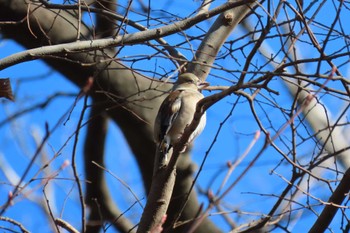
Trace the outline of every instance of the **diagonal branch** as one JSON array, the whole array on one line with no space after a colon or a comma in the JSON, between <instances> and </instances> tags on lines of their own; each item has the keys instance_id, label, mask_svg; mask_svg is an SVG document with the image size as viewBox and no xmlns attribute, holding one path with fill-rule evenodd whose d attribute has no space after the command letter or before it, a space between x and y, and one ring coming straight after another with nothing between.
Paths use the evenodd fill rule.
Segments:
<instances>
[{"instance_id":1,"label":"diagonal branch","mask_svg":"<svg viewBox=\"0 0 350 233\"><path fill-rule=\"evenodd\" d=\"M245 0L246 4L235 7L224 12L217 18L206 35L199 47L191 63L189 64L187 72L193 73L198 77L203 80L206 78L209 73L219 51L224 43L228 37L237 26L244 17L250 12L252 7L255 5L255 1L246 1ZM229 3L235 2L239 3L239 1L232 1Z\"/></svg>"},{"instance_id":2,"label":"diagonal branch","mask_svg":"<svg viewBox=\"0 0 350 233\"><path fill-rule=\"evenodd\" d=\"M153 29L146 31L138 32L131 34L120 35L115 38L111 38L65 43L49 46L45 46L38 48L28 50L6 57L0 61L0 70L4 69L12 65L22 62L37 59L45 56L46 55L53 55L79 52L97 50L105 48L123 45L128 45L142 43L145 41L159 38L185 30L222 12L226 10L238 7L246 4L246 2L255 2L251 0L247 1L229 2L213 9L211 11L189 18L177 22L173 24ZM238 24L239 20L238 20L236 25Z\"/></svg>"},{"instance_id":3,"label":"diagonal branch","mask_svg":"<svg viewBox=\"0 0 350 233\"><path fill-rule=\"evenodd\" d=\"M314 224L309 231L309 233L312 233L325 232L336 214L340 206L344 200L344 199L349 197L350 187L350 167L345 173L341 181L331 196L328 201L328 203L323 210L320 216L319 216Z\"/></svg>"}]
</instances>

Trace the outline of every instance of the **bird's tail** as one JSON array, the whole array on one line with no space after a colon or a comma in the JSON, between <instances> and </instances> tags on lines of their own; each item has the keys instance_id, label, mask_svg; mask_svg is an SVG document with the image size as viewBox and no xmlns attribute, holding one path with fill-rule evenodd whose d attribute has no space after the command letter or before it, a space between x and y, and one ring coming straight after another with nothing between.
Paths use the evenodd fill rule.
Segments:
<instances>
[{"instance_id":1,"label":"bird's tail","mask_svg":"<svg viewBox=\"0 0 350 233\"><path fill-rule=\"evenodd\" d=\"M154 160L154 164L153 175L155 175L158 170L163 167L168 165L169 160L168 156L171 148L170 146L163 142L157 146L155 157Z\"/></svg>"}]
</instances>

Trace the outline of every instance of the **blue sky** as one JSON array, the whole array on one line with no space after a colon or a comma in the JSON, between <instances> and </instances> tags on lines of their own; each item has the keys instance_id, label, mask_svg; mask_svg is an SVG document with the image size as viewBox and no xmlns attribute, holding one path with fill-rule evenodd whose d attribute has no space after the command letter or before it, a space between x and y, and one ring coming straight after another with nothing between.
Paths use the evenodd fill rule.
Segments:
<instances>
[{"instance_id":1,"label":"blue sky","mask_svg":"<svg viewBox=\"0 0 350 233\"><path fill-rule=\"evenodd\" d=\"M69 96L57 97L44 108L39 108L14 120L9 124L0 125L0 155L20 177L34 154L38 144L45 133L45 122L51 128L60 121L58 128L49 139L42 154L48 159L57 156L45 173L41 171L37 177L24 192L25 196L17 198L14 205L5 214L20 222L33 232L51 232L41 206L33 203L32 198L40 198L43 194L43 190L53 190L52 203L55 215L65 219L78 229L80 225L80 208L77 191L72 180L72 171L70 167L64 168L56 179L50 182L53 186L45 188L41 179L55 173L66 160L71 161L73 137L82 107L82 100L75 106L70 118L64 125L60 118L67 119L66 112L70 110L75 100L74 94L78 94L79 90L58 73L52 70L40 61L31 61L0 71L0 77L10 77L16 97L16 102L1 100L0 115L0 122L19 111L46 100L48 96L61 92L73 94ZM275 167L283 158L270 147L262 155L254 167L248 174L229 194L224 200L222 204L248 212L244 215L248 220L255 214L266 214L276 199L271 194L279 195L287 183L279 176L290 178L291 168L285 164ZM240 98L238 104L220 132L199 177L198 186L203 189L211 188L215 191L219 187L227 169L226 162L236 160L246 149L253 139L255 132L259 129L244 98ZM119 129L114 123L110 122L107 142L106 160L107 168L129 185L145 204L145 194L142 188L142 181L132 154ZM222 100L207 111L207 125L203 133L196 141L193 150L193 158L199 166L213 141L217 131L238 98L235 94ZM264 99L262 96L259 100L265 108L265 113L257 107L257 111L261 114L261 120L268 125L271 119L275 120L271 129L272 134L287 121L278 109L263 103ZM115 199L124 211L135 202L126 188L111 175L106 174L112 192L118 191L122 195L116 195ZM150 69L161 73L163 69L168 71L175 68L161 58L135 64L140 69ZM270 87L279 91L280 96L270 96L286 107L290 106L291 98L277 76ZM265 138L262 134L253 149L233 174L229 181L233 181L248 164L262 146ZM24 49L10 40L1 39L0 44L0 59ZM185 16L194 10L193 2L163 6L174 14ZM300 232L309 228L316 216L305 210L301 221L296 224L292 232ZM3 172L0 172L0 204L6 202L8 193L13 189ZM83 179L82 156L82 149L84 133L83 127L78 145L77 158L78 171ZM341 105L336 98L325 98L327 105L333 114L337 115ZM142 209L136 205L126 214L134 223L138 222ZM40 160L45 158L39 157L24 181L28 182L30 178L40 170ZM139 53L138 46L122 49L121 57ZM234 63L230 60L223 60L220 64L228 68L240 70L239 63ZM306 142L300 148L302 154L313 153L312 143ZM211 216L213 220L225 230L229 230L221 216ZM228 83L209 75L208 81L215 85L229 85ZM329 189L321 184L325 188L317 192L318 197L328 200ZM314 57L314 49L304 48L304 57ZM340 215L333 223L335 233L339 229ZM169 44L177 44L178 37L167 37ZM192 56L191 51L183 49L182 51L190 60ZM232 35L230 39L238 38L242 30L237 28L237 34ZM341 68L344 75L348 73L348 65ZM276 142L282 149L287 149L280 140ZM225 76L225 73L214 70L215 75ZM192 35L201 30L194 29L188 32ZM207 204L206 196L200 195L201 200ZM336 88L340 85L332 81L330 84ZM331 20L333 11L326 12ZM141 54L147 53L151 49L145 48ZM259 64L263 61L257 58L253 61ZM289 137L289 129L282 133ZM313 73L314 67L305 68ZM335 175L331 173L328 178L334 179ZM194 41L193 46L198 46L198 41ZM245 219L236 220L241 224ZM211 95L206 90L203 95ZM322 67L323 72L330 68ZM329 23L324 16L325 24ZM305 202L304 197L299 202ZM38 141L34 141L37 134ZM322 208L316 208L319 212ZM107 232L113 232L112 228Z\"/></svg>"}]
</instances>

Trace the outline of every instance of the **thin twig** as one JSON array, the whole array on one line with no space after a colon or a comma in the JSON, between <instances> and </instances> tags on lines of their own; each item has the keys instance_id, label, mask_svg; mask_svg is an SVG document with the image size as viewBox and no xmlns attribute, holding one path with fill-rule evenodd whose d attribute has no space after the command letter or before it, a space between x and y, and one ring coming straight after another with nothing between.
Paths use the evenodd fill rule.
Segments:
<instances>
[{"instance_id":1,"label":"thin twig","mask_svg":"<svg viewBox=\"0 0 350 233\"><path fill-rule=\"evenodd\" d=\"M88 95L87 94L84 98L84 103L77 126L75 136L73 147L72 156L72 168L75 180L77 184L78 188L80 202L81 208L81 215L82 213L81 219L82 223L81 221L82 232L85 232L86 226L85 221L86 223L85 204L84 195L82 187L76 165L76 150L78 142L81 125L84 118L85 112L87 108Z\"/></svg>"}]
</instances>

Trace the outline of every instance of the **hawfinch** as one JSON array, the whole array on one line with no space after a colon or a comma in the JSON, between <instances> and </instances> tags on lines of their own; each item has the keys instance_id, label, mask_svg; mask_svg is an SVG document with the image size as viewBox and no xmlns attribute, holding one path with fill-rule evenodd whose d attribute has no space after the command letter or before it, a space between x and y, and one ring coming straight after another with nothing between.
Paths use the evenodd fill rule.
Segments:
<instances>
[{"instance_id":1,"label":"hawfinch","mask_svg":"<svg viewBox=\"0 0 350 233\"><path fill-rule=\"evenodd\" d=\"M204 97L200 92L200 86L206 86L209 84L205 82L201 83L198 77L191 73L184 73L179 76L177 82L176 82L172 91L165 99L161 105L156 118L154 128L154 137L157 144L157 152L155 158L155 171L167 163L169 151L182 135L186 126L192 122L196 109L197 102ZM205 126L206 122L206 115L204 113L200 120L200 122L196 129L191 135L186 145L191 143L193 139L201 133ZM186 149L185 145L181 153L183 153Z\"/></svg>"}]
</instances>

